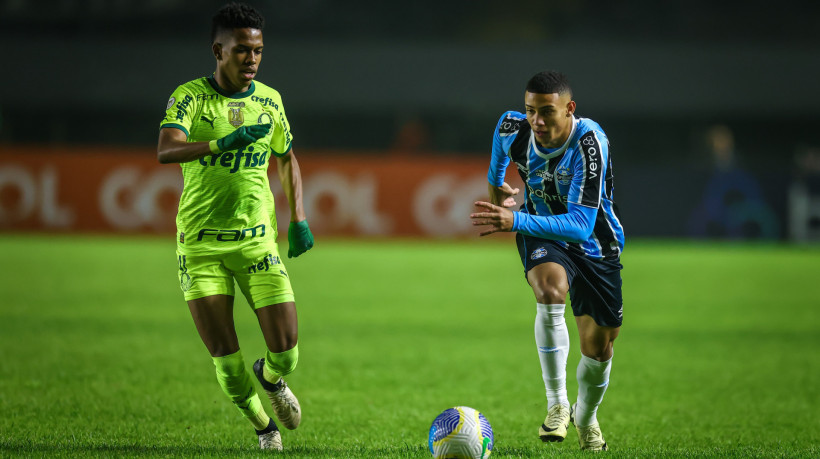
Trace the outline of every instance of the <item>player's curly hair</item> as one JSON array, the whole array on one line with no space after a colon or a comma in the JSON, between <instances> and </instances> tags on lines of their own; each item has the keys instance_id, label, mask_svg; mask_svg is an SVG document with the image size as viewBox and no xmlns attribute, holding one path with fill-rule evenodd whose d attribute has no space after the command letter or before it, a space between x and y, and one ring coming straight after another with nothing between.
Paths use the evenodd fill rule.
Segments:
<instances>
[{"instance_id":1,"label":"player's curly hair","mask_svg":"<svg viewBox=\"0 0 820 459\"><path fill-rule=\"evenodd\" d=\"M218 34L224 30L240 28L252 28L262 30L265 24L264 18L258 10L248 4L236 2L230 2L219 9L212 19L211 42L215 42Z\"/></svg>"},{"instance_id":2,"label":"player's curly hair","mask_svg":"<svg viewBox=\"0 0 820 459\"><path fill-rule=\"evenodd\" d=\"M538 94L550 94L554 93L563 94L568 94L572 97L572 92L569 81L566 75L556 71L549 70L538 73L531 78L527 84L526 89L527 92Z\"/></svg>"}]
</instances>

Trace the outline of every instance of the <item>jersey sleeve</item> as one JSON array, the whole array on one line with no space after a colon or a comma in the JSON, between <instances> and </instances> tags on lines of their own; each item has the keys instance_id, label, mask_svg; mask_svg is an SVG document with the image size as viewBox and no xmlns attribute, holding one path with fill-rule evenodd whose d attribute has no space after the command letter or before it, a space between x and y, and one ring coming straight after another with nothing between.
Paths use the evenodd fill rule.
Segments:
<instances>
[{"instance_id":1,"label":"jersey sleeve","mask_svg":"<svg viewBox=\"0 0 820 459\"><path fill-rule=\"evenodd\" d=\"M563 214L548 216L531 215L524 212L514 212L514 219L512 231L519 232L535 237L547 239L581 243L587 240L592 232L597 214L597 209L568 203L568 212Z\"/></svg>"},{"instance_id":2,"label":"jersey sleeve","mask_svg":"<svg viewBox=\"0 0 820 459\"><path fill-rule=\"evenodd\" d=\"M579 140L579 149L573 165L574 172L568 195L568 202L595 209L599 208L603 190L606 165L608 160L608 142L606 138L591 130L582 135Z\"/></svg>"},{"instance_id":3,"label":"jersey sleeve","mask_svg":"<svg viewBox=\"0 0 820 459\"><path fill-rule=\"evenodd\" d=\"M278 119L275 120L270 144L273 154L278 157L284 156L291 148L293 138L290 129L289 123L285 113L284 106L280 101L278 113Z\"/></svg>"},{"instance_id":4,"label":"jersey sleeve","mask_svg":"<svg viewBox=\"0 0 820 459\"><path fill-rule=\"evenodd\" d=\"M514 112L505 112L501 117L498 122L493 135L491 159L488 175L488 182L494 186L501 186L504 182L506 172L510 159L507 153L517 133L517 123L510 123L509 121Z\"/></svg>"},{"instance_id":5,"label":"jersey sleeve","mask_svg":"<svg viewBox=\"0 0 820 459\"><path fill-rule=\"evenodd\" d=\"M186 136L190 136L191 128L194 121L194 113L196 113L196 101L192 90L186 85L180 85L172 94L167 103L165 116L160 125L160 129L170 127L179 129L185 132Z\"/></svg>"}]
</instances>

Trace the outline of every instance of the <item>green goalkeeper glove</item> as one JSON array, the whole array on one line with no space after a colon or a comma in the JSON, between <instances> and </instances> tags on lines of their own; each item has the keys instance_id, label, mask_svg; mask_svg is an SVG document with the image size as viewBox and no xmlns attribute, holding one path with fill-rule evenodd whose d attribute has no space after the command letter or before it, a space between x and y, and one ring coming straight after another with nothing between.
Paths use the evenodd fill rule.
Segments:
<instances>
[{"instance_id":1,"label":"green goalkeeper glove","mask_svg":"<svg viewBox=\"0 0 820 459\"><path fill-rule=\"evenodd\" d=\"M298 257L298 256L312 248L314 244L314 239L306 220L298 222L291 222L288 229L288 241L289 245L288 254L288 258Z\"/></svg>"},{"instance_id":2,"label":"green goalkeeper glove","mask_svg":"<svg viewBox=\"0 0 820 459\"><path fill-rule=\"evenodd\" d=\"M247 146L264 137L268 134L273 124L268 124L244 126L237 129L232 133L220 139L209 141L209 148L214 154L226 151L235 150Z\"/></svg>"}]
</instances>

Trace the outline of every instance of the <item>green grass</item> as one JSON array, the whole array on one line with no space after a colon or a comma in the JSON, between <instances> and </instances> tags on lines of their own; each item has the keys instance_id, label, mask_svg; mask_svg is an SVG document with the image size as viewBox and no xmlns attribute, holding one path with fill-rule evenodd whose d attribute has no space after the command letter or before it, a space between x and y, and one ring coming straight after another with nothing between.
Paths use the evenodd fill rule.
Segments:
<instances>
[{"instance_id":1,"label":"green grass","mask_svg":"<svg viewBox=\"0 0 820 459\"><path fill-rule=\"evenodd\" d=\"M496 441L493 457L579 456L574 428L563 444L542 444L535 433L545 414L545 398L532 332L535 306L511 240L475 242L321 241L308 255L287 262L297 296L300 324L300 364L288 381L300 399L305 417L299 430L282 432L287 457L427 457L426 436L431 420L446 407L466 404L482 411L493 425ZM0 252L0 456L216 456L261 457L252 431L218 387L210 358L197 335L175 279L177 266L173 241L136 238L1 235ZM820 424L820 249L816 247L635 242L624 255L625 322L616 345L611 384L598 414L613 457L797 457L818 457ZM262 355L264 343L252 313L242 299L236 307L238 333L247 363ZM575 369L579 355L572 318L568 392L576 394Z\"/></svg>"}]
</instances>

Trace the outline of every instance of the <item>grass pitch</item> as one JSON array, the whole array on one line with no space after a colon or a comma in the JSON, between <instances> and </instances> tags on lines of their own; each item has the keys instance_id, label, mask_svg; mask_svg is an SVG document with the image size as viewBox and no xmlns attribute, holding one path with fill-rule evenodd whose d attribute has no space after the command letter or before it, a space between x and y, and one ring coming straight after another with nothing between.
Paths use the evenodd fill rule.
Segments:
<instances>
[{"instance_id":1,"label":"grass pitch","mask_svg":"<svg viewBox=\"0 0 820 459\"><path fill-rule=\"evenodd\" d=\"M575 430L560 444L542 444L536 434L547 410L532 330L535 307L512 241L487 239L476 242L319 241L315 249L298 259L286 261L296 292L300 323L300 364L288 381L302 403L304 420L298 431L283 431L286 457L427 457L427 431L434 417L445 408L464 404L483 411L495 429L494 457L579 456ZM139 238L24 236L1 235L0 242L0 456L208 456L259 457L254 433L219 389L209 355L199 339L177 285L174 241ZM598 416L613 457L657 456L818 457L820 405L820 251L818 247L632 242L624 255L625 322L616 345L610 386ZM252 313L240 298L235 312L240 340L247 365L263 354L264 344ZM570 399L577 393L574 375L579 356L574 321L568 313L572 344L568 367Z\"/></svg>"}]
</instances>

